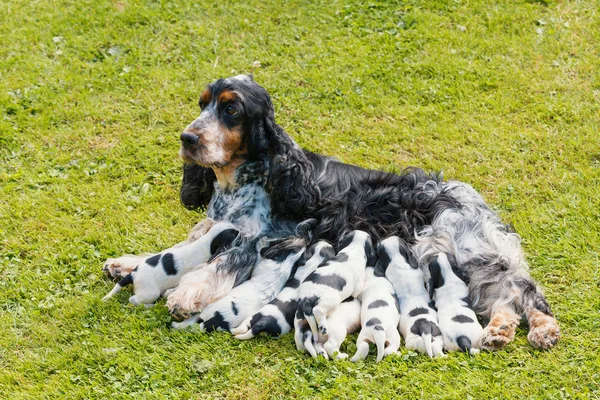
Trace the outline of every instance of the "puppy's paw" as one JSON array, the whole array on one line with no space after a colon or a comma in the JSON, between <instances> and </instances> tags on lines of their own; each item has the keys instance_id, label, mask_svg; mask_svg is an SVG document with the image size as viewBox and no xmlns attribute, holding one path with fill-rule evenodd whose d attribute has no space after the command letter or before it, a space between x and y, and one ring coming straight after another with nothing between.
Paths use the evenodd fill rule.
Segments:
<instances>
[{"instance_id":1,"label":"puppy's paw","mask_svg":"<svg viewBox=\"0 0 600 400\"><path fill-rule=\"evenodd\" d=\"M107 259L103 265L102 271L108 278L116 281L130 274L138 265L141 261L143 257L133 256L124 256L117 258L111 258Z\"/></svg>"},{"instance_id":2,"label":"puppy's paw","mask_svg":"<svg viewBox=\"0 0 600 400\"><path fill-rule=\"evenodd\" d=\"M347 353L339 352L336 355L336 359L340 360L345 359L347 359L349 357Z\"/></svg>"},{"instance_id":3,"label":"puppy's paw","mask_svg":"<svg viewBox=\"0 0 600 400\"><path fill-rule=\"evenodd\" d=\"M212 227L216 222L210 218L206 218L206 219L196 224L192 229L189 234L188 238L188 242L191 243L197 240L206 234Z\"/></svg>"},{"instance_id":4,"label":"puppy's paw","mask_svg":"<svg viewBox=\"0 0 600 400\"><path fill-rule=\"evenodd\" d=\"M551 316L542 313L537 310L535 315L531 315L529 319L530 323L530 331L528 335L528 339L532 346L539 349L549 349L555 346L558 342L561 336L560 330L557 323L556 319Z\"/></svg>"}]
</instances>

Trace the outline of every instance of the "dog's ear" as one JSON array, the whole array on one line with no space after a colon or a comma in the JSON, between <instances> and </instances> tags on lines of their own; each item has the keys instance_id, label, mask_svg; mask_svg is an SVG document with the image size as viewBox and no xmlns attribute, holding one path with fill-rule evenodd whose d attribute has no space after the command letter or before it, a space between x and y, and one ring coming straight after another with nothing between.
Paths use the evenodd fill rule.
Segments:
<instances>
[{"instance_id":1,"label":"dog's ear","mask_svg":"<svg viewBox=\"0 0 600 400\"><path fill-rule=\"evenodd\" d=\"M439 288L444 285L444 279L441 271L441 267L439 264L437 256L430 261L429 266L430 275L431 277L429 281L429 292L430 298L433 298L434 290Z\"/></svg>"},{"instance_id":2,"label":"dog's ear","mask_svg":"<svg viewBox=\"0 0 600 400\"><path fill-rule=\"evenodd\" d=\"M414 254L410 248L408 243L402 239L398 237L398 245L400 254L401 254L406 261L413 269L417 269L418 267L418 262Z\"/></svg>"},{"instance_id":3,"label":"dog's ear","mask_svg":"<svg viewBox=\"0 0 600 400\"><path fill-rule=\"evenodd\" d=\"M188 209L195 210L204 209L208 205L213 194L216 177L212 169L203 167L195 164L189 164L185 163L183 167L183 174L182 185L180 191L180 200L183 206Z\"/></svg>"},{"instance_id":4,"label":"dog's ear","mask_svg":"<svg viewBox=\"0 0 600 400\"><path fill-rule=\"evenodd\" d=\"M228 249L234 246L237 239L239 235L239 231L233 228L229 228L222 231L216 235L213 239L211 243L210 250L211 255L215 255L219 254Z\"/></svg>"},{"instance_id":5,"label":"dog's ear","mask_svg":"<svg viewBox=\"0 0 600 400\"><path fill-rule=\"evenodd\" d=\"M353 231L349 231L344 233L340 236L338 243L338 252L347 247L351 244L353 240L355 235Z\"/></svg>"},{"instance_id":6,"label":"dog's ear","mask_svg":"<svg viewBox=\"0 0 600 400\"><path fill-rule=\"evenodd\" d=\"M321 196L320 190L313 178L313 166L302 149L276 124L273 117L267 116L264 122L264 129L268 142L269 166L268 189L274 214L291 219L301 219L308 218L313 216L320 202Z\"/></svg>"},{"instance_id":7,"label":"dog's ear","mask_svg":"<svg viewBox=\"0 0 600 400\"><path fill-rule=\"evenodd\" d=\"M365 266L371 267L375 266L376 263L378 259L377 254L374 248L371 237L369 235L366 240L364 245L364 249L367 261Z\"/></svg>"},{"instance_id":8,"label":"dog's ear","mask_svg":"<svg viewBox=\"0 0 600 400\"><path fill-rule=\"evenodd\" d=\"M391 259L385 247L382 243L379 243L377 248L378 258L374 270L374 275L380 277L385 277L386 272L389 265L391 261Z\"/></svg>"}]
</instances>

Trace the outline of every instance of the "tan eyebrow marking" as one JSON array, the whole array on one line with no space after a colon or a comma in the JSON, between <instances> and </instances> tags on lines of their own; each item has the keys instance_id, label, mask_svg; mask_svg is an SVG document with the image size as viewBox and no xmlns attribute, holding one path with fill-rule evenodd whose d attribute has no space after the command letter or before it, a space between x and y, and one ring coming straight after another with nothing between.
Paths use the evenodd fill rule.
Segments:
<instances>
[{"instance_id":1,"label":"tan eyebrow marking","mask_svg":"<svg viewBox=\"0 0 600 400\"><path fill-rule=\"evenodd\" d=\"M238 96L235 92L227 90L222 92L221 92L218 98L218 102L220 103L225 102L232 101L238 98Z\"/></svg>"},{"instance_id":2,"label":"tan eyebrow marking","mask_svg":"<svg viewBox=\"0 0 600 400\"><path fill-rule=\"evenodd\" d=\"M210 103L212 96L210 89L205 89L202 93L200 99L202 104L205 105L209 103Z\"/></svg>"}]
</instances>

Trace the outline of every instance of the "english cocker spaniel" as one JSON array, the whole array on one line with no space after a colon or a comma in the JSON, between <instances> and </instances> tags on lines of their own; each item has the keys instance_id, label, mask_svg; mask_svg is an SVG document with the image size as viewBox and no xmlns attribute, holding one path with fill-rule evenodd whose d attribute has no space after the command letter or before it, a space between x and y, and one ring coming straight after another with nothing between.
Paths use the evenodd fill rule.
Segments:
<instances>
[{"instance_id":1,"label":"english cocker spaniel","mask_svg":"<svg viewBox=\"0 0 600 400\"><path fill-rule=\"evenodd\" d=\"M410 168L399 174L370 170L340 162L335 159L300 148L275 120L274 108L267 91L249 76L241 75L210 83L200 97L200 115L182 132L180 154L185 161L181 200L188 209L206 209L207 216L217 221L229 221L247 235L283 238L295 235L299 222L309 220L312 241L324 239L334 242L345 232L359 229L368 232L376 243L395 234L410 243L426 279L429 275L428 266L432 257L440 252L453 255L457 263L458 273L468 285L475 312L490 320L483 333L482 347L493 350L502 348L513 339L515 329L524 314L531 328L527 339L537 348L552 348L560 337L559 327L541 291L528 274L519 236L504 224L470 185L455 181L443 181L439 175L426 173L419 168ZM240 246L217 267L229 286L235 286L248 279L258 259L252 246ZM181 318L201 311L194 305L204 301L187 301L179 303L177 299L192 299L203 296L191 283L175 290L169 303L172 313Z\"/></svg>"}]
</instances>

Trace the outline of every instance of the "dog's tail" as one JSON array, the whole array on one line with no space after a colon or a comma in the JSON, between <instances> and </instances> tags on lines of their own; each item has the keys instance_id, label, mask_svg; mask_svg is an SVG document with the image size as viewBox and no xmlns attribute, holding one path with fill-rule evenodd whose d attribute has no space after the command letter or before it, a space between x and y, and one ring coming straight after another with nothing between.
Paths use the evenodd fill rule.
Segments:
<instances>
[{"instance_id":1,"label":"dog's tail","mask_svg":"<svg viewBox=\"0 0 600 400\"><path fill-rule=\"evenodd\" d=\"M471 340L467 337L463 335L462 335L457 338L457 344L461 350L461 351L469 353L471 352L472 345Z\"/></svg>"},{"instance_id":2,"label":"dog's tail","mask_svg":"<svg viewBox=\"0 0 600 400\"><path fill-rule=\"evenodd\" d=\"M112 297L116 294L124 287L128 285L133 284L133 274L129 274L122 279L118 282L116 284L112 290L105 296L104 296L102 300L105 301Z\"/></svg>"},{"instance_id":3,"label":"dog's tail","mask_svg":"<svg viewBox=\"0 0 600 400\"><path fill-rule=\"evenodd\" d=\"M431 333L425 333L427 334L422 334L421 336L423 339L426 352L429 356L431 358L433 358L432 341L432 337Z\"/></svg>"},{"instance_id":4,"label":"dog's tail","mask_svg":"<svg viewBox=\"0 0 600 400\"><path fill-rule=\"evenodd\" d=\"M372 328L373 330L373 338L377 348L377 362L379 362L383 359L384 355L385 348L386 336L384 329L381 325L377 325Z\"/></svg>"}]
</instances>

